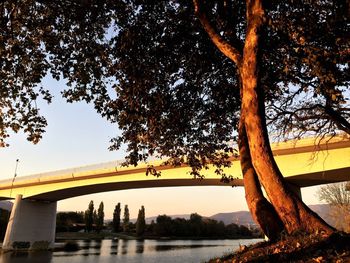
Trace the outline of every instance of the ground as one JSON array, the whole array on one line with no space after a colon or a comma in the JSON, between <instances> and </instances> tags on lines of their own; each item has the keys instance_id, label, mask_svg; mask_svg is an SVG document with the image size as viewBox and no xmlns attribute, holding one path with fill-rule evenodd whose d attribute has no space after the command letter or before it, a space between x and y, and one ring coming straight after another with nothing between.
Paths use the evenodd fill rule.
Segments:
<instances>
[{"instance_id":1,"label":"ground","mask_svg":"<svg viewBox=\"0 0 350 263\"><path fill-rule=\"evenodd\" d=\"M267 242L261 242L248 247L244 246L240 247L239 251L233 254L225 256L219 259L213 259L209 261L209 263L246 262L297 262L334 262L338 263L343 262L350 262L350 235L337 232L328 237L325 237L319 234L309 235L298 235L286 237L275 243Z\"/></svg>"}]
</instances>

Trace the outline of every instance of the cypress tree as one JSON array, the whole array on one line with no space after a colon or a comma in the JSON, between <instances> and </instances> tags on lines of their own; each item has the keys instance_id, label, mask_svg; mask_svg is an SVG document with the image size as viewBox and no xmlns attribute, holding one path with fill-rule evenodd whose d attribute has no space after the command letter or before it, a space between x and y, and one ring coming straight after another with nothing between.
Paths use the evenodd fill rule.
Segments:
<instances>
[{"instance_id":1,"label":"cypress tree","mask_svg":"<svg viewBox=\"0 0 350 263\"><path fill-rule=\"evenodd\" d=\"M121 205L119 202L115 207L113 215L113 232L118 232L120 228L120 221L121 209Z\"/></svg>"},{"instance_id":2,"label":"cypress tree","mask_svg":"<svg viewBox=\"0 0 350 263\"><path fill-rule=\"evenodd\" d=\"M145 210L143 205L139 211L137 220L136 225L136 235L138 236L142 236L144 234L146 226L145 219Z\"/></svg>"},{"instance_id":3,"label":"cypress tree","mask_svg":"<svg viewBox=\"0 0 350 263\"><path fill-rule=\"evenodd\" d=\"M103 202L101 202L98 209L97 214L96 229L98 233L103 229L104 219L104 206Z\"/></svg>"},{"instance_id":4,"label":"cypress tree","mask_svg":"<svg viewBox=\"0 0 350 263\"><path fill-rule=\"evenodd\" d=\"M129 230L129 225L130 217L129 212L128 205L125 205L124 210L123 226L123 230L124 232L128 232Z\"/></svg>"},{"instance_id":5,"label":"cypress tree","mask_svg":"<svg viewBox=\"0 0 350 263\"><path fill-rule=\"evenodd\" d=\"M85 222L86 227L86 231L89 232L92 230L94 219L94 204L92 200L91 200L89 204L88 208L85 212L84 220Z\"/></svg>"}]
</instances>

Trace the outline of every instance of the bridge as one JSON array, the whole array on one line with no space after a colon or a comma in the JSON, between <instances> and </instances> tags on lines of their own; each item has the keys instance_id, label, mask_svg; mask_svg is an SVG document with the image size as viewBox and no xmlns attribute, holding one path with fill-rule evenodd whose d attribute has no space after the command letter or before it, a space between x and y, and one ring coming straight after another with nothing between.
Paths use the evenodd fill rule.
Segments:
<instances>
[{"instance_id":1,"label":"bridge","mask_svg":"<svg viewBox=\"0 0 350 263\"><path fill-rule=\"evenodd\" d=\"M19 178L0 181L0 199L12 199L16 197L3 244L3 250L22 249L47 249L53 247L55 235L56 213L57 201L68 198L93 193L126 189L175 186L201 186L212 185L229 186L233 184L239 186L243 185L242 175L239 160L233 157L231 167L224 169L225 173L231 175L235 178L229 185L220 181L221 177L215 174L215 167L211 166L206 170L201 171L205 177L201 180L192 178L189 174L191 168L185 165L177 167L162 165L163 160L158 160L140 164L135 167L123 167L119 161L101 164L32 175ZM344 181L348 181L350 177L350 137L345 135L326 139L316 145L314 138L276 143L271 146L277 163L287 181L294 190L300 191L300 187L304 187ZM156 177L150 175L146 176L146 171L148 166L153 166L162 176Z\"/></svg>"}]
</instances>

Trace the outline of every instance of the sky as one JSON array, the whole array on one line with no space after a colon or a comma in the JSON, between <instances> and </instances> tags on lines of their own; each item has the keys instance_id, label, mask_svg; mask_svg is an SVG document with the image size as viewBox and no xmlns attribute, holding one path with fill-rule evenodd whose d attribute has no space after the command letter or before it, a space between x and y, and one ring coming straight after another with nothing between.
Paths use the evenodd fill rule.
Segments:
<instances>
[{"instance_id":1,"label":"sky","mask_svg":"<svg viewBox=\"0 0 350 263\"><path fill-rule=\"evenodd\" d=\"M112 124L98 115L94 110L93 106L82 102L70 104L60 97L59 93L64 87L64 83L55 81L47 77L43 82L43 86L49 88L55 96L52 103L48 105L39 101L38 102L42 114L47 118L48 126L42 140L36 146L27 141L24 133L12 134L8 142L10 146L6 148L0 148L0 180L11 178L15 175L16 159L19 159L17 175L19 177L45 172L124 159L126 154L124 150L114 152L108 151L109 140L120 132L116 124ZM248 210L245 200L243 187L202 186L198 187L175 187L125 190L100 193L67 199L58 202L58 211L83 211L87 209L89 202L93 200L96 208L102 200L105 208L105 219L111 219L115 205L120 202L123 208L127 203L131 218L136 218L139 208L144 204L146 212L146 217L164 214L170 215L185 214L196 212L204 216L210 216L218 213ZM306 204L320 203L317 198L316 193L318 187L309 187L302 190L302 197Z\"/></svg>"}]
</instances>

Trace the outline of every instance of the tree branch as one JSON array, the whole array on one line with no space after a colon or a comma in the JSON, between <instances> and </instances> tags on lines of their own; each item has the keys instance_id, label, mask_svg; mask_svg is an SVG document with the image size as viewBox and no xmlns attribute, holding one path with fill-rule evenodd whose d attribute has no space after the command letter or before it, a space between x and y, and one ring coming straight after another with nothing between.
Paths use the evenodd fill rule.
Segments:
<instances>
[{"instance_id":1,"label":"tree branch","mask_svg":"<svg viewBox=\"0 0 350 263\"><path fill-rule=\"evenodd\" d=\"M237 67L240 67L242 61L242 57L241 53L237 48L233 46L220 36L215 30L208 19L208 18L203 10L202 5L201 7L202 1L200 0L193 0L195 11L195 13L199 19L203 27L209 36L211 40L220 51L227 57L237 65Z\"/></svg>"}]
</instances>

